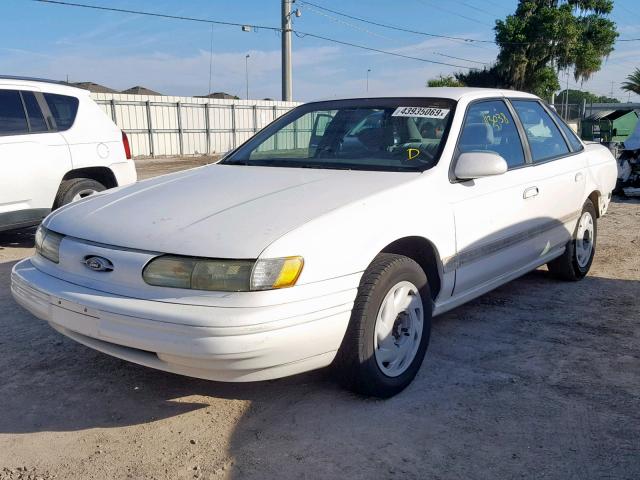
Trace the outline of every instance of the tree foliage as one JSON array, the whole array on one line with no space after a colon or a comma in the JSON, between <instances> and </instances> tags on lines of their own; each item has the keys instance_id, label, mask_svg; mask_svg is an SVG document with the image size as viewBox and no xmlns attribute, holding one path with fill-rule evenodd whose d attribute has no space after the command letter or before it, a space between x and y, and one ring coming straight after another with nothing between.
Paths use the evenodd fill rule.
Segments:
<instances>
[{"instance_id":1,"label":"tree foliage","mask_svg":"<svg viewBox=\"0 0 640 480\"><path fill-rule=\"evenodd\" d=\"M613 0L519 0L516 12L505 19L496 21L495 38L500 50L496 63L491 69L455 74L457 79L471 86L476 86L475 82L480 81L484 86L490 84L502 87L528 91L547 98L560 87L557 77L557 70L573 69L576 81L586 80L601 68L603 59L612 52L617 33L615 23L606 17L613 9Z\"/></svg>"},{"instance_id":2,"label":"tree foliage","mask_svg":"<svg viewBox=\"0 0 640 480\"><path fill-rule=\"evenodd\" d=\"M622 85L621 89L627 91L638 94L640 94L640 68L636 68L633 73L627 76L627 80Z\"/></svg>"},{"instance_id":3,"label":"tree foliage","mask_svg":"<svg viewBox=\"0 0 640 480\"><path fill-rule=\"evenodd\" d=\"M568 89L568 104L582 104L585 99L587 103L619 103L618 99L610 97L597 95L591 92L572 89ZM556 99L564 101L567 90L565 89L556 95Z\"/></svg>"},{"instance_id":4,"label":"tree foliage","mask_svg":"<svg viewBox=\"0 0 640 480\"><path fill-rule=\"evenodd\" d=\"M452 75L446 76L441 75L437 78L428 80L427 85L429 87L461 87L466 86Z\"/></svg>"}]
</instances>

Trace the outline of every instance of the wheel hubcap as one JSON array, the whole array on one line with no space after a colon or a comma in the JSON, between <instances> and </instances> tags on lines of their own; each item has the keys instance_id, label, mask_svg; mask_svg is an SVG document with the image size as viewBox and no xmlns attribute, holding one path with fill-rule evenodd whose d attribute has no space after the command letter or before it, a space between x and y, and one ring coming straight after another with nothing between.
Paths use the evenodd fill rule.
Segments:
<instances>
[{"instance_id":1,"label":"wheel hubcap","mask_svg":"<svg viewBox=\"0 0 640 480\"><path fill-rule=\"evenodd\" d=\"M406 371L411 364L416 355L422 338L424 314L422 302L417 287L409 281L402 281L393 286L384 298L376 318L374 341L374 355L378 366L383 373L390 377L397 377Z\"/></svg>"},{"instance_id":2,"label":"wheel hubcap","mask_svg":"<svg viewBox=\"0 0 640 480\"><path fill-rule=\"evenodd\" d=\"M72 202L74 202L81 199L89 196L95 193L97 193L97 191L93 189L84 189L80 191L73 197Z\"/></svg>"},{"instance_id":3,"label":"wheel hubcap","mask_svg":"<svg viewBox=\"0 0 640 480\"><path fill-rule=\"evenodd\" d=\"M592 216L589 212L584 212L580 218L578 226L575 245L576 253L576 258L578 265L582 268L586 267L591 257L593 251L594 231L594 224Z\"/></svg>"}]
</instances>

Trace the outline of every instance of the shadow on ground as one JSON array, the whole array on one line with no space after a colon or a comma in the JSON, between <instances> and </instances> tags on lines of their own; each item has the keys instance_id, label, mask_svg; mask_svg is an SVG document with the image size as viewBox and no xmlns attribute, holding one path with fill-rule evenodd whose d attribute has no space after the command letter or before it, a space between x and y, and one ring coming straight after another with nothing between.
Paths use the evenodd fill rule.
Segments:
<instances>
[{"instance_id":1,"label":"shadow on ground","mask_svg":"<svg viewBox=\"0 0 640 480\"><path fill-rule=\"evenodd\" d=\"M7 291L1 291L0 384L0 434L71 431L141 425L204 409L213 414L211 423L192 435L215 435L216 425L226 421L212 412L212 399L250 400L252 405L235 419L226 457L236 478L513 478L525 476L560 478L638 478L640 474L639 406L640 388L638 321L640 282L591 277L575 284L554 281L541 269L434 320L432 343L417 380L403 393L388 401L362 399L337 388L325 370L274 381L246 384L226 384L186 378L133 365L93 351L63 337L13 303ZM209 462L206 456L198 459L202 479L219 471L220 460ZM0 281L7 281L12 263L0 264Z\"/></svg>"}]
</instances>

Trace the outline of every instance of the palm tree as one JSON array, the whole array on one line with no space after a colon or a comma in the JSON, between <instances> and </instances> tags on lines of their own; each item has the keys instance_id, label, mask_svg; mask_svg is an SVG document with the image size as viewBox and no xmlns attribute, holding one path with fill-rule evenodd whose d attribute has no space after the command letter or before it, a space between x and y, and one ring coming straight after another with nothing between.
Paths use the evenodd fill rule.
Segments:
<instances>
[{"instance_id":1,"label":"palm tree","mask_svg":"<svg viewBox=\"0 0 640 480\"><path fill-rule=\"evenodd\" d=\"M634 72L627 77L627 81L623 83L621 89L638 94L640 94L640 68L636 68Z\"/></svg>"}]
</instances>

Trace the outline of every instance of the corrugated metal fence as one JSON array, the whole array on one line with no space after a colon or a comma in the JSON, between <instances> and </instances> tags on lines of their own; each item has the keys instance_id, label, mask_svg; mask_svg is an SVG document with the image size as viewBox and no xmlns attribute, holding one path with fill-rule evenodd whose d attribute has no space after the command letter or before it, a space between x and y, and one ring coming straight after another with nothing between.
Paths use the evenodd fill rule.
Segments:
<instances>
[{"instance_id":1,"label":"corrugated metal fence","mask_svg":"<svg viewBox=\"0 0 640 480\"><path fill-rule=\"evenodd\" d=\"M266 125L299 104L294 102L247 100L227 100L190 97L155 96L93 93L93 98L128 136L134 156L158 156L207 154L227 152L243 142Z\"/></svg>"}]
</instances>

